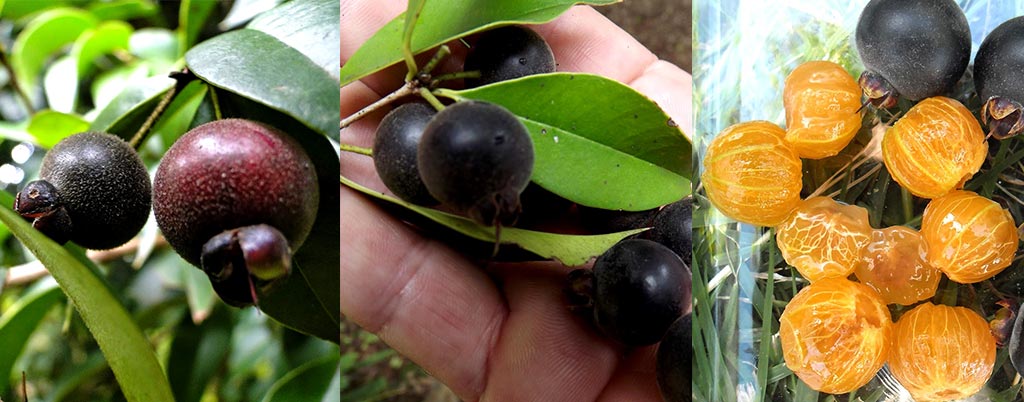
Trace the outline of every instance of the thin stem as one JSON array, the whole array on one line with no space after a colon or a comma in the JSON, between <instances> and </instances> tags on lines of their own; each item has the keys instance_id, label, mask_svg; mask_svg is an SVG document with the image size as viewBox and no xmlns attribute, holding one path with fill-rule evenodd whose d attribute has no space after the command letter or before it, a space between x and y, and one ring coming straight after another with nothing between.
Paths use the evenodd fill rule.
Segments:
<instances>
[{"instance_id":1,"label":"thin stem","mask_svg":"<svg viewBox=\"0 0 1024 402\"><path fill-rule=\"evenodd\" d=\"M432 84L436 84L445 81L460 79L471 78L480 78L481 76L480 71L465 71L459 72L446 74L438 76L433 78Z\"/></svg>"},{"instance_id":2,"label":"thin stem","mask_svg":"<svg viewBox=\"0 0 1024 402\"><path fill-rule=\"evenodd\" d=\"M210 92L211 101L214 108L214 112L215 120L219 120L223 119L223 117L220 106L215 87L213 86L209 86Z\"/></svg>"},{"instance_id":3,"label":"thin stem","mask_svg":"<svg viewBox=\"0 0 1024 402\"><path fill-rule=\"evenodd\" d=\"M340 150L342 151L354 153L368 156L372 157L373 153L371 148L366 148L348 144L342 143L340 145Z\"/></svg>"},{"instance_id":4,"label":"thin stem","mask_svg":"<svg viewBox=\"0 0 1024 402\"><path fill-rule=\"evenodd\" d=\"M432 57L424 66L420 71L420 73L427 74L431 73L444 58L451 54L450 48L446 45L442 45Z\"/></svg>"},{"instance_id":5,"label":"thin stem","mask_svg":"<svg viewBox=\"0 0 1024 402\"><path fill-rule=\"evenodd\" d=\"M405 81L411 81L418 73L416 62L412 50L411 44L413 32L426 1L422 0L418 2L410 2L412 6L405 14L405 24L403 34L402 46L403 56L408 70Z\"/></svg>"},{"instance_id":6,"label":"thin stem","mask_svg":"<svg viewBox=\"0 0 1024 402\"><path fill-rule=\"evenodd\" d=\"M160 117L177 93L177 85L174 85L167 91L154 110L150 114L142 125L133 136L129 142L130 146L135 149L139 148L141 142L145 135L156 121Z\"/></svg>"},{"instance_id":7,"label":"thin stem","mask_svg":"<svg viewBox=\"0 0 1024 402\"><path fill-rule=\"evenodd\" d=\"M344 129L360 119L382 107L385 106L398 99L416 92L416 85L411 82L407 82L406 84L397 90L375 102L367 106L350 116L342 120L341 119L340 128Z\"/></svg>"},{"instance_id":8,"label":"thin stem","mask_svg":"<svg viewBox=\"0 0 1024 402\"><path fill-rule=\"evenodd\" d=\"M12 65L8 59L6 47L0 42L0 62L7 71L8 73L10 82L16 93L22 100L26 110L30 115L35 114L35 110L30 99L21 86L18 80Z\"/></svg>"},{"instance_id":9,"label":"thin stem","mask_svg":"<svg viewBox=\"0 0 1024 402\"><path fill-rule=\"evenodd\" d=\"M427 88L419 88L420 95L438 111L442 111L445 107Z\"/></svg>"}]
</instances>

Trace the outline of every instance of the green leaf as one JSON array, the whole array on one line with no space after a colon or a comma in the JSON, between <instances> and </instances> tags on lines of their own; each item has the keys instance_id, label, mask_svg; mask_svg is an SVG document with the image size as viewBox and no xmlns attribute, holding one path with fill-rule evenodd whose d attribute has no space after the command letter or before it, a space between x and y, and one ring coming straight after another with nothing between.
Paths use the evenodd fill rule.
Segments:
<instances>
[{"instance_id":1,"label":"green leaf","mask_svg":"<svg viewBox=\"0 0 1024 402\"><path fill-rule=\"evenodd\" d=\"M134 63L132 64L119 66L99 74L93 82L91 90L92 98L96 105L107 105L131 83L146 79L149 75L149 67L143 63Z\"/></svg>"},{"instance_id":2,"label":"green leaf","mask_svg":"<svg viewBox=\"0 0 1024 402\"><path fill-rule=\"evenodd\" d=\"M127 20L154 16L158 13L159 9L153 2L142 0L113 0L115 1L98 2L94 2L87 7L91 13L101 20Z\"/></svg>"},{"instance_id":3,"label":"green leaf","mask_svg":"<svg viewBox=\"0 0 1024 402\"><path fill-rule=\"evenodd\" d=\"M598 256L622 239L645 230L641 229L602 235L568 235L533 231L515 228L501 228L501 245L515 245L535 254L544 259L555 259L568 266L579 266ZM372 190L341 176L341 183L362 193L381 201L401 207L470 238L486 242L481 246L490 247L495 241L495 228L480 225L468 219L432 209L414 205Z\"/></svg>"},{"instance_id":4,"label":"green leaf","mask_svg":"<svg viewBox=\"0 0 1024 402\"><path fill-rule=\"evenodd\" d=\"M44 91L49 106L54 110L67 113L73 113L78 100L78 92L77 88L78 82L76 70L76 63L73 57L66 55L57 58L50 66L45 73L43 83Z\"/></svg>"},{"instance_id":5,"label":"green leaf","mask_svg":"<svg viewBox=\"0 0 1024 402\"><path fill-rule=\"evenodd\" d=\"M458 38L502 25L517 24L538 24L551 21L575 4L603 5L615 3L620 0L496 0L483 5L473 0L435 0L426 2L412 37L412 52L417 54ZM406 18L402 13L384 26L362 45L341 68L341 85L343 86L402 60L402 36Z\"/></svg>"},{"instance_id":6,"label":"green leaf","mask_svg":"<svg viewBox=\"0 0 1024 402\"><path fill-rule=\"evenodd\" d=\"M29 121L13 122L0 121L0 138L18 142L28 142L33 143L37 140L27 132L27 130Z\"/></svg>"},{"instance_id":7,"label":"green leaf","mask_svg":"<svg viewBox=\"0 0 1024 402\"><path fill-rule=\"evenodd\" d=\"M156 107L165 92L176 84L173 79L163 76L156 76L148 78L126 88L101 110L90 126L91 130L101 131L117 135L126 140L130 139L137 129L141 127L151 111Z\"/></svg>"},{"instance_id":8,"label":"green leaf","mask_svg":"<svg viewBox=\"0 0 1024 402\"><path fill-rule=\"evenodd\" d=\"M191 321L195 323L204 322L209 316L217 304L218 297L214 291L208 277L199 269L192 266L175 253L173 253L182 276L182 281L185 288L186 298L190 309Z\"/></svg>"},{"instance_id":9,"label":"green leaf","mask_svg":"<svg viewBox=\"0 0 1024 402\"><path fill-rule=\"evenodd\" d=\"M604 209L638 211L655 208L681 199L690 193L691 144L682 132L657 104L631 88L616 81L596 75L571 73L554 73L526 77L463 91L437 90L438 94L458 101L479 100L500 104L519 117L531 133L536 154L532 180L550 191L580 204Z\"/></svg>"},{"instance_id":10,"label":"green leaf","mask_svg":"<svg viewBox=\"0 0 1024 402\"><path fill-rule=\"evenodd\" d=\"M211 0L183 0L180 5L179 12L179 25L176 31L179 45L178 55L183 55L196 41L206 21L214 9L217 5L217 1Z\"/></svg>"},{"instance_id":11,"label":"green leaf","mask_svg":"<svg viewBox=\"0 0 1024 402\"><path fill-rule=\"evenodd\" d=\"M63 373L57 381L52 391L47 395L46 402L54 402L63 400L76 389L84 383L94 378L102 372L108 370L108 366L102 354L98 351L90 354L84 363L76 364Z\"/></svg>"},{"instance_id":12,"label":"green leaf","mask_svg":"<svg viewBox=\"0 0 1024 402\"><path fill-rule=\"evenodd\" d=\"M51 110L46 110L38 112L32 118L26 130L35 138L35 142L46 148L51 148L58 142L68 136L88 130L90 124L81 117L76 115L63 113Z\"/></svg>"},{"instance_id":13,"label":"green leaf","mask_svg":"<svg viewBox=\"0 0 1024 402\"><path fill-rule=\"evenodd\" d=\"M10 374L15 363L35 329L52 307L62 299L62 293L55 283L50 281L44 281L39 287L19 297L17 301L0 316L0 339L3 339L3 348L0 348L0 374L5 378L11 378ZM0 381L0 393L6 392L9 385L7 381Z\"/></svg>"},{"instance_id":14,"label":"green leaf","mask_svg":"<svg viewBox=\"0 0 1024 402\"><path fill-rule=\"evenodd\" d=\"M102 23L94 29L88 29L81 33L74 43L68 55L52 66L46 75L46 92L52 108L59 111L69 113L74 112L79 98L78 94L79 82L89 72L95 59L102 55L118 50L127 50L133 27L121 21L108 21Z\"/></svg>"},{"instance_id":15,"label":"green leaf","mask_svg":"<svg viewBox=\"0 0 1024 402\"><path fill-rule=\"evenodd\" d=\"M275 383L264 398L262 402L320 401L338 400L339 394L330 392L336 377L340 377L339 355L333 354L310 362L291 371Z\"/></svg>"},{"instance_id":16,"label":"green leaf","mask_svg":"<svg viewBox=\"0 0 1024 402\"><path fill-rule=\"evenodd\" d=\"M175 329L167 366L168 376L178 402L199 402L210 381L216 378L217 371L225 364L230 347L232 332L232 319L223 307L216 310L214 315L200 325L196 325L190 320L182 320ZM187 270L200 271L187 266Z\"/></svg>"},{"instance_id":17,"label":"green leaf","mask_svg":"<svg viewBox=\"0 0 1024 402\"><path fill-rule=\"evenodd\" d=\"M276 38L285 44L299 51L337 80L340 61L337 45L340 41L340 31L338 27L340 8L337 0L293 0L259 15L248 24L247 28L264 32Z\"/></svg>"},{"instance_id":18,"label":"green leaf","mask_svg":"<svg viewBox=\"0 0 1024 402\"><path fill-rule=\"evenodd\" d=\"M93 16L86 12L80 10L67 8L62 8L47 11L34 18L16 38L11 51L11 64L24 90L30 94L34 93L33 89L38 81L38 76L42 68L49 57L64 46L76 40L83 32L96 26L98 22Z\"/></svg>"},{"instance_id":19,"label":"green leaf","mask_svg":"<svg viewBox=\"0 0 1024 402\"><path fill-rule=\"evenodd\" d=\"M297 50L265 33L249 29L242 29L217 36L196 46L186 54L186 62L192 72L212 85L246 97L290 116L323 135L336 138L338 134L340 103L337 80ZM336 50L337 43L326 43L322 46L329 46Z\"/></svg>"},{"instance_id":20,"label":"green leaf","mask_svg":"<svg viewBox=\"0 0 1024 402\"><path fill-rule=\"evenodd\" d=\"M37 231L27 222L10 209L0 207L0 222L6 225L28 250L32 252L49 271L76 308L103 352L127 400L143 402L173 401L170 387L153 350L148 341L125 309L103 281L88 267L84 265L66 249L61 247Z\"/></svg>"},{"instance_id":21,"label":"green leaf","mask_svg":"<svg viewBox=\"0 0 1024 402\"><path fill-rule=\"evenodd\" d=\"M159 61L168 64L172 64L174 60L179 58L178 53L178 40L174 32L161 28L143 28L135 31L129 41L129 49L131 53L145 60L152 61Z\"/></svg>"},{"instance_id":22,"label":"green leaf","mask_svg":"<svg viewBox=\"0 0 1024 402\"><path fill-rule=\"evenodd\" d=\"M209 88L203 81L192 81L178 92L151 129L149 135L160 137L166 147L170 147L180 136L187 132L193 119Z\"/></svg>"}]
</instances>

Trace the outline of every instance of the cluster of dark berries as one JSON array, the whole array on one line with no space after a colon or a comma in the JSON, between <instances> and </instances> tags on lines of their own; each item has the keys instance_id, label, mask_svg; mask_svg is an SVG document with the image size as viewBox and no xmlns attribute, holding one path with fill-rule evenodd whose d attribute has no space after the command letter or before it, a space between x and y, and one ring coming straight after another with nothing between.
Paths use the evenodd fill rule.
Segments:
<instances>
[{"instance_id":1,"label":"cluster of dark berries","mask_svg":"<svg viewBox=\"0 0 1024 402\"><path fill-rule=\"evenodd\" d=\"M33 226L52 239L62 244L70 240L85 248L108 249L122 245L136 235L146 222L152 205L158 225L172 247L189 262L205 271L222 299L235 307L257 303L256 289L265 291L290 273L292 251L300 247L312 228L319 198L316 174L311 161L295 140L271 127L247 120L227 119L200 125L184 135L170 148L162 160L152 186L147 171L133 147L112 134L89 132L68 136L44 156L39 180L31 182L17 195L14 208L22 216L33 221Z\"/></svg>"}]
</instances>

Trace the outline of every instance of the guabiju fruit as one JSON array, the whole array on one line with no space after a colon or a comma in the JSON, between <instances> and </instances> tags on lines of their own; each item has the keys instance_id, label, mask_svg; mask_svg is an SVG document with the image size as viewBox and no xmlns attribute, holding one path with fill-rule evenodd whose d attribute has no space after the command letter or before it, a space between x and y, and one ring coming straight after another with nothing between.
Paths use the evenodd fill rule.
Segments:
<instances>
[{"instance_id":1,"label":"guabiju fruit","mask_svg":"<svg viewBox=\"0 0 1024 402\"><path fill-rule=\"evenodd\" d=\"M520 26L507 26L485 31L467 54L464 65L464 71L480 71L480 78L465 78L466 87L470 88L531 75L554 72L556 67L552 50L540 35L528 28Z\"/></svg>"},{"instance_id":2,"label":"guabiju fruit","mask_svg":"<svg viewBox=\"0 0 1024 402\"><path fill-rule=\"evenodd\" d=\"M786 219L800 201L800 193L802 185L802 163L798 155L785 140L785 131L776 125L766 121L751 121L730 126L717 136L708 147L703 161L704 171L702 178L708 196L713 205L727 216L741 222L763 226L774 226Z\"/></svg>"},{"instance_id":3,"label":"guabiju fruit","mask_svg":"<svg viewBox=\"0 0 1024 402\"><path fill-rule=\"evenodd\" d=\"M421 179L417 163L417 152L425 128L437 111L429 105L422 103L410 103L398 107L387 114L378 127L375 136L373 148L373 159L376 170L386 187L401 199L418 205L431 206L439 203L432 197Z\"/></svg>"},{"instance_id":4,"label":"guabiju fruit","mask_svg":"<svg viewBox=\"0 0 1024 402\"><path fill-rule=\"evenodd\" d=\"M961 283L976 283L992 277L1011 264L1018 245L1018 231L1012 216L996 202L969 191L955 191L929 202L922 216L921 233L927 246L927 258L929 263L943 272L953 281Z\"/></svg>"},{"instance_id":5,"label":"guabiju fruit","mask_svg":"<svg viewBox=\"0 0 1024 402\"><path fill-rule=\"evenodd\" d=\"M1017 135L1024 130L1024 80L1020 80L1020 71L1024 71L1024 15L1009 20L1001 24L986 37L979 48L974 65L974 83L983 104L981 115L982 119L988 127L990 135L1000 139Z\"/></svg>"},{"instance_id":6,"label":"guabiju fruit","mask_svg":"<svg viewBox=\"0 0 1024 402\"><path fill-rule=\"evenodd\" d=\"M859 18L856 30L856 42L858 53L866 68L859 81L865 95L873 105L886 108L894 106L899 96L914 100L947 94L962 76L970 60L971 38L968 22L962 10L953 0L872 0L864 8Z\"/></svg>"},{"instance_id":7,"label":"guabiju fruit","mask_svg":"<svg viewBox=\"0 0 1024 402\"><path fill-rule=\"evenodd\" d=\"M942 273L927 262L927 246L918 231L902 226L894 226L888 228L872 231L871 241L865 248L862 261L855 270L855 275L859 281L878 291L887 304L910 305L935 296Z\"/></svg>"},{"instance_id":8,"label":"guabiju fruit","mask_svg":"<svg viewBox=\"0 0 1024 402\"><path fill-rule=\"evenodd\" d=\"M923 198L935 198L959 188L979 170L987 154L988 146L980 125L967 108L955 100L943 97L933 97L924 100L915 105L886 132L882 140L882 152L885 165L894 180L913 194Z\"/></svg>"},{"instance_id":9,"label":"guabiju fruit","mask_svg":"<svg viewBox=\"0 0 1024 402\"><path fill-rule=\"evenodd\" d=\"M123 244L136 235L148 219L151 202L151 185L148 172L134 149L121 139L110 134L95 132L86 132L70 136L60 141L44 157L40 171L40 180L30 182L16 197L14 208L24 217L33 219L33 226L57 242L62 243L70 240L88 249L110 249Z\"/></svg>"},{"instance_id":10,"label":"guabiju fruit","mask_svg":"<svg viewBox=\"0 0 1024 402\"><path fill-rule=\"evenodd\" d=\"M667 402L674 402L691 401L691 380L692 376L691 363L693 348L691 341L692 322L690 313L680 318L671 326L658 346L656 363L657 379L662 395Z\"/></svg>"},{"instance_id":11,"label":"guabiju fruit","mask_svg":"<svg viewBox=\"0 0 1024 402\"><path fill-rule=\"evenodd\" d=\"M172 247L187 261L205 271L221 298L231 305L242 306L256 303L256 287L264 292L290 272L292 253L300 247L310 232L315 219L319 200L319 191L313 163L295 140L273 128L256 122L239 119L224 119L198 126L181 137L165 154L154 179L154 211L158 225Z\"/></svg>"},{"instance_id":12,"label":"guabiju fruit","mask_svg":"<svg viewBox=\"0 0 1024 402\"><path fill-rule=\"evenodd\" d=\"M776 228L776 237L779 248L786 262L793 266L807 279L812 282L829 277L848 277L860 262L866 246L870 242L872 229L869 224L867 210L863 207L841 204L828 197L812 197L800 203L794 212Z\"/></svg>"},{"instance_id":13,"label":"guabiju fruit","mask_svg":"<svg viewBox=\"0 0 1024 402\"><path fill-rule=\"evenodd\" d=\"M419 171L425 185L432 196L446 205L466 214L475 221L484 225L513 224L521 211L520 195L528 184L533 171L534 157L533 143L525 126L509 111L498 105L477 101L465 101L448 106L437 114L426 126L417 155Z\"/></svg>"},{"instance_id":14,"label":"guabiju fruit","mask_svg":"<svg viewBox=\"0 0 1024 402\"><path fill-rule=\"evenodd\" d=\"M800 65L786 78L783 96L784 107L786 112L786 139L801 158L820 159L836 155L849 144L861 127L860 102L861 91L855 80L838 64L827 61L812 61Z\"/></svg>"}]
</instances>

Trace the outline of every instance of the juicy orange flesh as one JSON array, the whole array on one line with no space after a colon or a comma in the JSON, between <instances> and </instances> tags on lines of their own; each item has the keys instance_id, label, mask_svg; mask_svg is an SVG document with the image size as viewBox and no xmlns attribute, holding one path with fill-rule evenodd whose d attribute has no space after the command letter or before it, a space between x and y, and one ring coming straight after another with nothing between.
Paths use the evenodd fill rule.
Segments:
<instances>
[{"instance_id":1,"label":"juicy orange flesh","mask_svg":"<svg viewBox=\"0 0 1024 402\"><path fill-rule=\"evenodd\" d=\"M887 304L909 305L935 296L941 275L940 271L929 264L926 259L927 247L919 233L911 228L898 226L872 231L871 241L867 246L861 262L857 267L855 273L857 279L878 292Z\"/></svg>"},{"instance_id":2,"label":"juicy orange flesh","mask_svg":"<svg viewBox=\"0 0 1024 402\"><path fill-rule=\"evenodd\" d=\"M864 285L841 278L827 278L816 282L803 289L789 302L780 319L780 334L786 365L811 388L819 391L838 394L850 392L865 385L885 363L887 357L892 325L889 312L876 292Z\"/></svg>"},{"instance_id":3,"label":"juicy orange flesh","mask_svg":"<svg viewBox=\"0 0 1024 402\"><path fill-rule=\"evenodd\" d=\"M861 126L860 103L861 89L852 76L836 63L825 61L811 61L798 66L786 79L783 95L787 128L786 139L802 158L819 159L838 154L855 136Z\"/></svg>"},{"instance_id":4,"label":"juicy orange flesh","mask_svg":"<svg viewBox=\"0 0 1024 402\"><path fill-rule=\"evenodd\" d=\"M711 202L724 214L738 221L763 226L774 226L787 217L800 200L800 192L802 185L801 160L784 140L785 132L779 127L766 121L755 121L734 125L723 131L708 147L703 164L704 168L702 179Z\"/></svg>"},{"instance_id":5,"label":"juicy orange flesh","mask_svg":"<svg viewBox=\"0 0 1024 402\"><path fill-rule=\"evenodd\" d=\"M903 315L895 325L893 335L889 363L892 373L917 401L940 401L963 398L973 395L981 389L993 372L996 349L995 341L984 318L965 307L954 307L924 303Z\"/></svg>"},{"instance_id":6,"label":"juicy orange flesh","mask_svg":"<svg viewBox=\"0 0 1024 402\"><path fill-rule=\"evenodd\" d=\"M862 207L841 204L827 197L812 197L802 202L790 216L776 228L778 246L785 260L794 267L806 278L812 282L829 277L847 277L860 262L865 248L870 240L871 228L868 222L868 211Z\"/></svg>"},{"instance_id":7,"label":"juicy orange flesh","mask_svg":"<svg viewBox=\"0 0 1024 402\"><path fill-rule=\"evenodd\" d=\"M926 99L915 105L886 132L882 140L883 160L892 178L913 194L923 198L935 198L959 188L980 169L987 153L987 143L979 123L964 106L955 100L943 97L934 97Z\"/></svg>"},{"instance_id":8,"label":"juicy orange flesh","mask_svg":"<svg viewBox=\"0 0 1024 402\"><path fill-rule=\"evenodd\" d=\"M927 258L930 264L944 272L951 280L961 283L975 283L992 277L1010 265L1016 252L1018 241L1018 232L1012 216L997 203L969 191L955 191L930 202L923 213L921 233L928 247Z\"/></svg>"}]
</instances>

